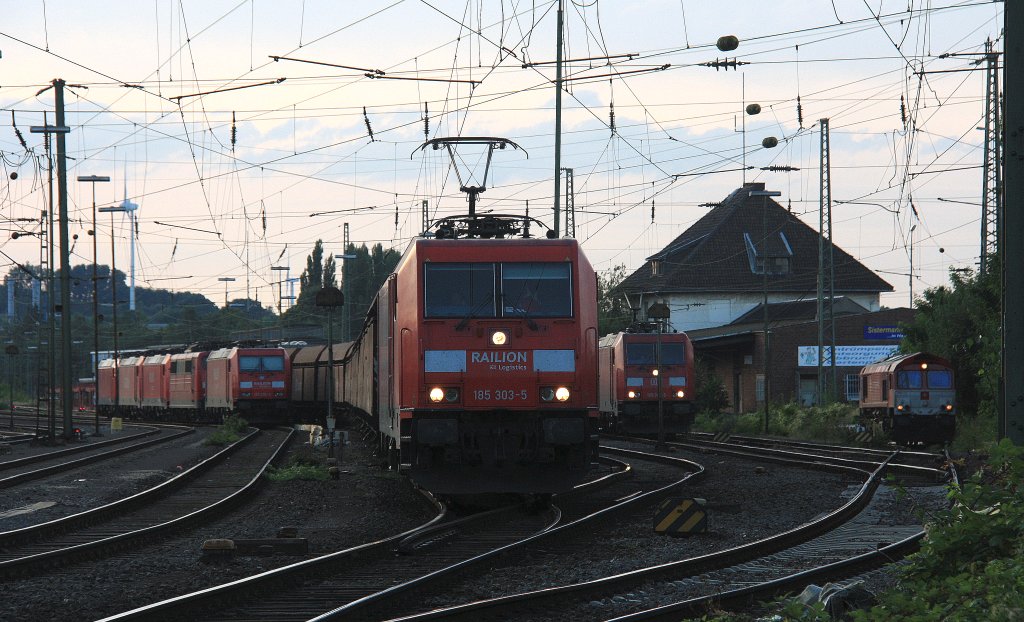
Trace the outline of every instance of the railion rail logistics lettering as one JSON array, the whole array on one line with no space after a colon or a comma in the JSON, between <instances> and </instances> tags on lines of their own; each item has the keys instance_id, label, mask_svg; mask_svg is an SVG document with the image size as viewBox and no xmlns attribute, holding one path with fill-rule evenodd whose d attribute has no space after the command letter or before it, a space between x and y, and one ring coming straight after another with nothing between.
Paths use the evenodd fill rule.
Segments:
<instances>
[{"instance_id":1,"label":"railion rail logistics lettering","mask_svg":"<svg viewBox=\"0 0 1024 622\"><path fill-rule=\"evenodd\" d=\"M524 351L486 351L482 352L471 352L471 363L509 363L523 364L527 363L528 353Z\"/></svg>"}]
</instances>

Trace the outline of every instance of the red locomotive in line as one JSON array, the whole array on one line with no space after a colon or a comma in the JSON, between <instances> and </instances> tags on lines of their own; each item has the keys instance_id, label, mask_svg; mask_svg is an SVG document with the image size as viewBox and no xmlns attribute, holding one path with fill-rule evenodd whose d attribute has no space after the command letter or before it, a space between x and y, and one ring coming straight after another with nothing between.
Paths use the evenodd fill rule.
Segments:
<instances>
[{"instance_id":1,"label":"red locomotive in line","mask_svg":"<svg viewBox=\"0 0 1024 622\"><path fill-rule=\"evenodd\" d=\"M898 354L866 366L860 372L861 393L859 406L862 420L880 422L884 431L888 432L896 443L944 443L952 440L956 427L956 403L955 380L951 362L935 355L919 352L910 354Z\"/></svg>"},{"instance_id":2,"label":"red locomotive in line","mask_svg":"<svg viewBox=\"0 0 1024 622\"><path fill-rule=\"evenodd\" d=\"M484 240L419 239L412 242L373 303L363 332L338 362L344 377L334 376L338 401L367 415L378 427L383 448L394 465L424 487L441 494L507 493L554 493L568 490L585 477L597 455L597 341L596 274L574 239Z\"/></svg>"},{"instance_id":3,"label":"red locomotive in line","mask_svg":"<svg viewBox=\"0 0 1024 622\"><path fill-rule=\"evenodd\" d=\"M599 386L602 426L608 431L630 434L649 434L661 431L670 434L688 433L694 421L694 361L691 341L685 333L656 333L652 324L634 326L625 332L606 335L600 342ZM662 411L659 423L659 403Z\"/></svg>"},{"instance_id":4,"label":"red locomotive in line","mask_svg":"<svg viewBox=\"0 0 1024 622\"><path fill-rule=\"evenodd\" d=\"M283 348L254 348L237 346L213 351L200 351L175 354L161 353L123 357L115 363L114 359L106 359L98 364L97 407L101 415L112 416L116 413L128 418L143 417L193 422L218 422L227 414L237 413L251 423L258 425L290 423L291 419L289 404L290 392L290 360Z\"/></svg>"}]
</instances>

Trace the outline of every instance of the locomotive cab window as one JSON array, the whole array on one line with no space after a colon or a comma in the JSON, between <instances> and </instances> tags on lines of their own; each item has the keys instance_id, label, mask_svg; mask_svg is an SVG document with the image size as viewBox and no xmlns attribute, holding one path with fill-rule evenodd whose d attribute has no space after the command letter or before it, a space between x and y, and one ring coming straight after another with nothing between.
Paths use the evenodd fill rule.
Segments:
<instances>
[{"instance_id":1,"label":"locomotive cab window","mask_svg":"<svg viewBox=\"0 0 1024 622\"><path fill-rule=\"evenodd\" d=\"M913 370L897 371L897 388L902 389L921 389L923 386L923 375L921 371Z\"/></svg>"},{"instance_id":2,"label":"locomotive cab window","mask_svg":"<svg viewBox=\"0 0 1024 622\"><path fill-rule=\"evenodd\" d=\"M952 376L950 371L946 370L929 370L927 373L927 379L929 388L934 389L948 389L952 388Z\"/></svg>"},{"instance_id":3,"label":"locomotive cab window","mask_svg":"<svg viewBox=\"0 0 1024 622\"><path fill-rule=\"evenodd\" d=\"M501 282L502 308L504 317L570 317L572 313L572 293L570 277L570 265L566 263L533 263L506 263L501 265Z\"/></svg>"},{"instance_id":4,"label":"locomotive cab window","mask_svg":"<svg viewBox=\"0 0 1024 622\"><path fill-rule=\"evenodd\" d=\"M424 316L428 318L571 317L573 304L569 263L530 262L526 263L425 263L424 268Z\"/></svg>"},{"instance_id":5,"label":"locomotive cab window","mask_svg":"<svg viewBox=\"0 0 1024 622\"><path fill-rule=\"evenodd\" d=\"M626 349L626 365L657 365L657 343L628 343ZM686 359L685 344L681 343L661 343L661 365L684 365Z\"/></svg>"},{"instance_id":6,"label":"locomotive cab window","mask_svg":"<svg viewBox=\"0 0 1024 622\"><path fill-rule=\"evenodd\" d=\"M494 264L446 263L426 263L425 267L424 302L424 315L428 318L496 317Z\"/></svg>"},{"instance_id":7,"label":"locomotive cab window","mask_svg":"<svg viewBox=\"0 0 1024 622\"><path fill-rule=\"evenodd\" d=\"M284 362L283 357L277 356L239 356L239 372L275 372L284 370Z\"/></svg>"}]
</instances>

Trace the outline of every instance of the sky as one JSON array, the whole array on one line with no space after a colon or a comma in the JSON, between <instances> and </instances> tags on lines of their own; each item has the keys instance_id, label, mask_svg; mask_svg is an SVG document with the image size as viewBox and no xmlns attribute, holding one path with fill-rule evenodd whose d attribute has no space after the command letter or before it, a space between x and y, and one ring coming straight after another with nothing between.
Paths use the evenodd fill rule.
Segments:
<instances>
[{"instance_id":1,"label":"sky","mask_svg":"<svg viewBox=\"0 0 1024 622\"><path fill-rule=\"evenodd\" d=\"M5 184L0 190L0 264L39 262L38 219L48 202L44 138L28 128L54 119L54 88L39 93L56 78L66 81L68 192L73 264L92 263L92 206L137 202L137 285L203 293L220 304L227 283L230 298L250 297L276 309L280 271L298 278L317 238L328 253L341 253L345 222L352 242L403 249L422 229L424 200L430 220L467 211L460 185L487 185L478 203L479 212L526 214L552 225L555 187L555 68L558 1L338 0L99 0L92 2L22 0L5 3L0 30L0 146ZM976 268L980 251L984 148L986 40L1002 51L1002 3L962 0L646 1L564 0L565 87L562 98L561 167L573 169L576 235L597 270L635 269L745 182L764 182L801 219L817 230L820 208L822 119L827 119L834 242L895 287L880 300L885 307L905 306L927 288L947 284L949 269ZM486 155L481 148L459 148L455 168L446 152L420 148L427 139L453 136L502 137L520 148L495 151L485 180ZM117 269L128 271L129 221L117 213L113 223ZM97 261L109 266L111 221L100 214ZM738 49L722 53L715 42L727 34L739 38ZM79 175L110 175L111 183L77 182ZM757 103L762 112L747 116L745 106Z\"/></svg>"}]
</instances>

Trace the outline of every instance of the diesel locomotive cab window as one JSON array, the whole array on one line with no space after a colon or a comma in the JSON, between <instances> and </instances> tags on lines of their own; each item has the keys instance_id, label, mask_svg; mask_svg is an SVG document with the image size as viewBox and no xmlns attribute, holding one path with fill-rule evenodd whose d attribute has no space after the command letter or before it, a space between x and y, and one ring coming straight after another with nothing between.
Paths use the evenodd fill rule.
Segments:
<instances>
[{"instance_id":1,"label":"diesel locomotive cab window","mask_svg":"<svg viewBox=\"0 0 1024 622\"><path fill-rule=\"evenodd\" d=\"M448 263L426 263L425 268L425 292L424 311L425 317L436 318L495 317L495 273L493 264Z\"/></svg>"},{"instance_id":2,"label":"diesel locomotive cab window","mask_svg":"<svg viewBox=\"0 0 1024 622\"><path fill-rule=\"evenodd\" d=\"M626 364L633 365L657 365L657 343L631 343L626 346ZM681 365L685 363L685 345L681 343L661 343L661 365Z\"/></svg>"},{"instance_id":3,"label":"diesel locomotive cab window","mask_svg":"<svg viewBox=\"0 0 1024 622\"><path fill-rule=\"evenodd\" d=\"M931 370L927 372L928 387L932 389L948 389L952 388L952 376L949 370Z\"/></svg>"},{"instance_id":4,"label":"diesel locomotive cab window","mask_svg":"<svg viewBox=\"0 0 1024 622\"><path fill-rule=\"evenodd\" d=\"M570 265L566 263L538 263L505 263L501 265L501 282L502 312L505 317L570 317L572 313L572 293L570 277Z\"/></svg>"},{"instance_id":5,"label":"diesel locomotive cab window","mask_svg":"<svg viewBox=\"0 0 1024 622\"><path fill-rule=\"evenodd\" d=\"M922 371L899 371L897 374L897 388L902 389L918 389L922 388Z\"/></svg>"}]
</instances>

